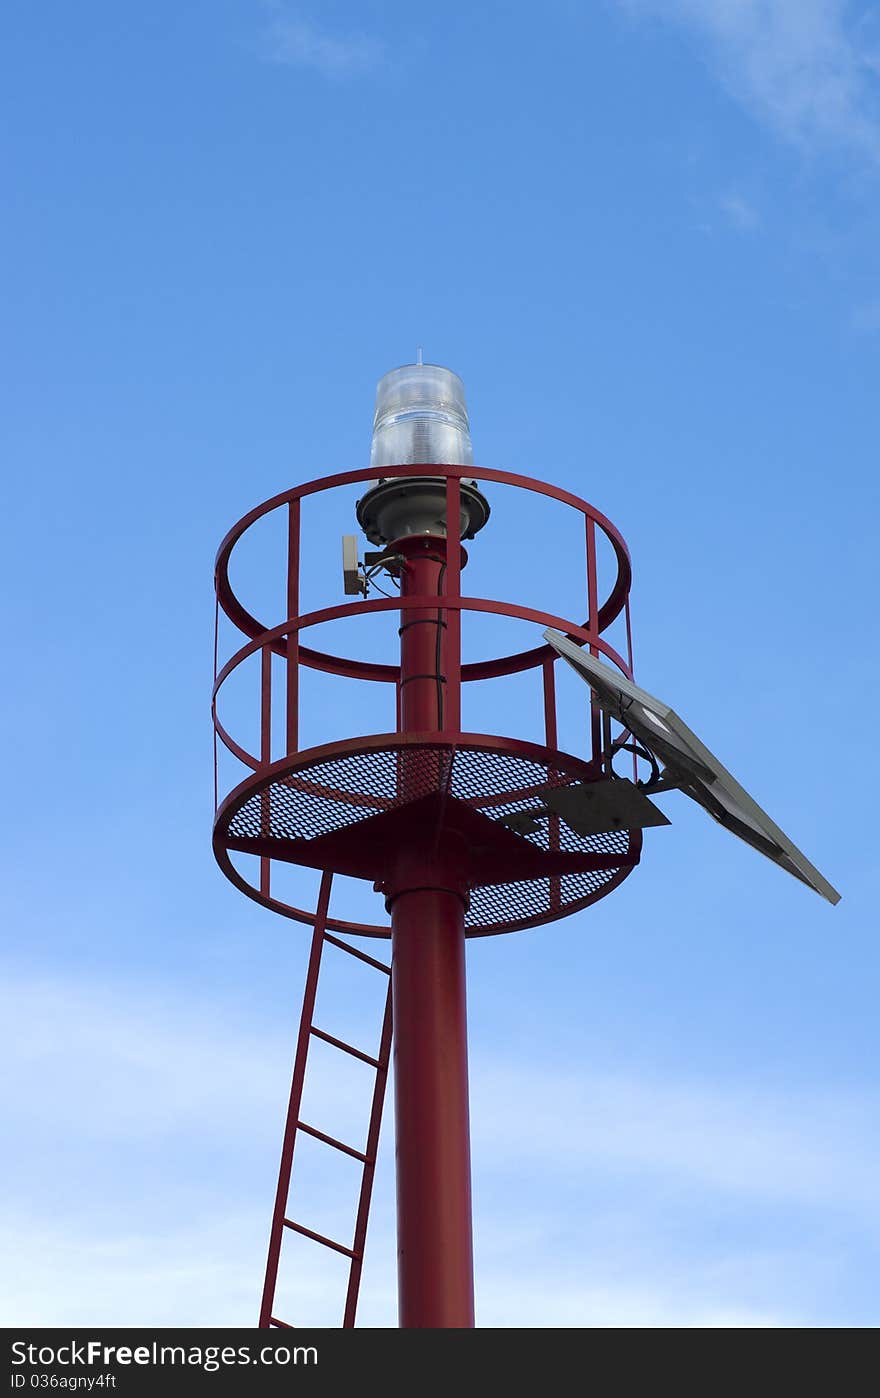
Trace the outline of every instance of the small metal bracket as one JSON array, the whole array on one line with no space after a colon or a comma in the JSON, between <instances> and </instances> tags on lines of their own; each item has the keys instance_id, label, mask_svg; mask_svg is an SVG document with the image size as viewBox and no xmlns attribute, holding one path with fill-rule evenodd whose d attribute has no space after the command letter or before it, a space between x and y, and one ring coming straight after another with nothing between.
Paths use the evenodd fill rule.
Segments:
<instances>
[{"instance_id":1,"label":"small metal bracket","mask_svg":"<svg viewBox=\"0 0 880 1398\"><path fill-rule=\"evenodd\" d=\"M643 794L650 796L668 791L682 789L682 779L665 768L661 772L659 778L642 787Z\"/></svg>"},{"instance_id":2,"label":"small metal bracket","mask_svg":"<svg viewBox=\"0 0 880 1398\"><path fill-rule=\"evenodd\" d=\"M381 566L388 560L396 559L399 556L384 550L378 551L365 551L364 556L364 566L368 569Z\"/></svg>"},{"instance_id":3,"label":"small metal bracket","mask_svg":"<svg viewBox=\"0 0 880 1398\"><path fill-rule=\"evenodd\" d=\"M559 787L545 787L540 794L546 802L575 833L582 837L610 832L619 829L638 829L669 824L669 820L646 796L643 789L623 777Z\"/></svg>"},{"instance_id":4,"label":"small metal bracket","mask_svg":"<svg viewBox=\"0 0 880 1398\"><path fill-rule=\"evenodd\" d=\"M548 807L534 807L514 812L500 818L499 823L512 830L515 834L524 835L536 833L540 828L540 821L547 818L551 813Z\"/></svg>"},{"instance_id":5,"label":"small metal bracket","mask_svg":"<svg viewBox=\"0 0 880 1398\"><path fill-rule=\"evenodd\" d=\"M399 572L403 561L399 554L387 551L365 551L362 564L358 557L359 540L357 535L342 535L344 591L346 595L359 595L368 596L371 578L383 567L392 576Z\"/></svg>"}]
</instances>

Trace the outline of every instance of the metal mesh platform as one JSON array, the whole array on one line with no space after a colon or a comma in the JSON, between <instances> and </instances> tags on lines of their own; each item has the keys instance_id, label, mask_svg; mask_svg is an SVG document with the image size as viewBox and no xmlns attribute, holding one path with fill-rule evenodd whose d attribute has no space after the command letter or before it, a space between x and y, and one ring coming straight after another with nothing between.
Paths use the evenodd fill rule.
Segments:
<instances>
[{"instance_id":1,"label":"metal mesh platform","mask_svg":"<svg viewBox=\"0 0 880 1398\"><path fill-rule=\"evenodd\" d=\"M362 826L364 848L370 833L385 828L375 819L436 795L445 798L438 821L452 818L463 806L492 825L482 826L469 817L468 833L475 828L486 831L487 857L475 861L466 929L472 935L520 929L576 911L618 883L638 856L640 834L623 829L596 835L581 836L548 810L541 796L548 788L571 786L595 775L578 759L509 740L489 739L458 744L406 742L389 735L380 747L369 740L332 751L324 749L302 754L294 767L246 785L225 812L225 833L230 848L256 852L290 862L319 865L323 851L333 849L332 837L348 832L348 848L357 847ZM523 864L547 868L547 875L498 881L491 853L496 846L504 849L507 865L520 849ZM524 812L538 814L534 830L510 829L509 818ZM563 867L584 854L603 867L563 873ZM400 818L386 824L391 838ZM558 856L563 856L559 872L552 872Z\"/></svg>"}]
</instances>

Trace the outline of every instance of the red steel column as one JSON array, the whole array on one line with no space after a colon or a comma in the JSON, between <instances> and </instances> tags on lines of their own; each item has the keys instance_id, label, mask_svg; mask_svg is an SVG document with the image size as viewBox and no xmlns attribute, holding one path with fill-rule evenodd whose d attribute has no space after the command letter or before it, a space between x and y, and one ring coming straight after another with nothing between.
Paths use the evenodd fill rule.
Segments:
<instances>
[{"instance_id":1,"label":"red steel column","mask_svg":"<svg viewBox=\"0 0 880 1398\"><path fill-rule=\"evenodd\" d=\"M390 891L397 1159L398 1258L400 1325L405 1328L468 1328L474 1325L464 926L466 895L457 875L455 850L435 845L401 851L401 874ZM401 623L401 731L437 731L444 702L445 628L438 626L438 608L403 611ZM393 545L407 559L400 586L404 595L434 595L442 589L443 541L414 537Z\"/></svg>"},{"instance_id":2,"label":"red steel column","mask_svg":"<svg viewBox=\"0 0 880 1398\"><path fill-rule=\"evenodd\" d=\"M400 726L402 731L434 731L442 726L439 721L441 707L445 709L445 619L440 612L439 596L437 605L426 609L418 608L404 609L401 613L401 711ZM406 560L401 573L401 592L403 596L438 595L443 585L445 541L424 536L411 536L389 546Z\"/></svg>"}]
</instances>

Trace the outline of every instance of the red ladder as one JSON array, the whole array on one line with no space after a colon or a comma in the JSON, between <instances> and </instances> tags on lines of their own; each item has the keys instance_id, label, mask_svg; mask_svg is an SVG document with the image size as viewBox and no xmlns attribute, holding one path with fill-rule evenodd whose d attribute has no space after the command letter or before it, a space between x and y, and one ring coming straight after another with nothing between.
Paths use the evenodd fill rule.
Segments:
<instances>
[{"instance_id":1,"label":"red ladder","mask_svg":"<svg viewBox=\"0 0 880 1398\"><path fill-rule=\"evenodd\" d=\"M325 872L321 880L284 1135L259 1322L260 1328L296 1328L272 1314L284 1229L289 1229L350 1258L350 1264L342 1328L354 1327L392 1039L390 967L325 931L333 873ZM320 1234L286 1216L295 1143L300 1131L361 1162L363 1168L353 1240L350 1247ZM313 1036L375 1068L375 1078L365 1151L361 1151L334 1138L301 1120L300 1114L309 1046ZM389 980L378 1057L374 1057L314 1026L313 1019L322 952L327 942L388 976Z\"/></svg>"}]
</instances>

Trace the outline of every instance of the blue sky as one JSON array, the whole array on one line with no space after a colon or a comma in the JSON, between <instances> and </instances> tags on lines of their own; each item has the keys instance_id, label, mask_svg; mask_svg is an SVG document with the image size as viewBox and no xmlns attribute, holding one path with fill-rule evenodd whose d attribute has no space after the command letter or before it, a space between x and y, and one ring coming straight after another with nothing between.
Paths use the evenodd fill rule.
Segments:
<instances>
[{"instance_id":1,"label":"blue sky","mask_svg":"<svg viewBox=\"0 0 880 1398\"><path fill-rule=\"evenodd\" d=\"M8 1323L252 1324L256 1315L308 934L246 901L221 878L210 857L212 556L228 526L255 503L300 480L366 463L375 380L417 349L464 376L478 463L540 476L585 495L620 527L632 550L636 679L678 709L844 895L833 910L672 794L662 799L673 826L648 833L642 865L619 892L569 921L469 948L478 1318L483 1325L874 1325L879 1219L875 844L877 375L880 364L880 21L871 5L833 0L550 0L545 4L264 3L245 1L9 5L3 19L3 386L6 818L2 846L4 1057L3 1319ZM501 498L471 562L502 594L577 613L567 545ZM386 1129L361 1312L365 1323L395 1323L390 1132ZM341 1301L333 1260L304 1253L289 1259L282 1282L290 1320L335 1323ZM359 1131L363 1087L330 1059L315 1058L314 1115L350 1137ZM351 1179L303 1151L303 1215L345 1234ZM368 1041L375 1032L374 988L334 969L325 984L327 1021ZM355 526L344 505L318 520L311 587L336 601L338 534ZM357 731L367 712L350 699L323 709L316 693L310 731ZM482 722L526 731L532 713L520 688L509 705L485 699ZM271 588L268 555L251 557L255 592ZM501 622L478 638L497 651L510 639Z\"/></svg>"}]
</instances>

